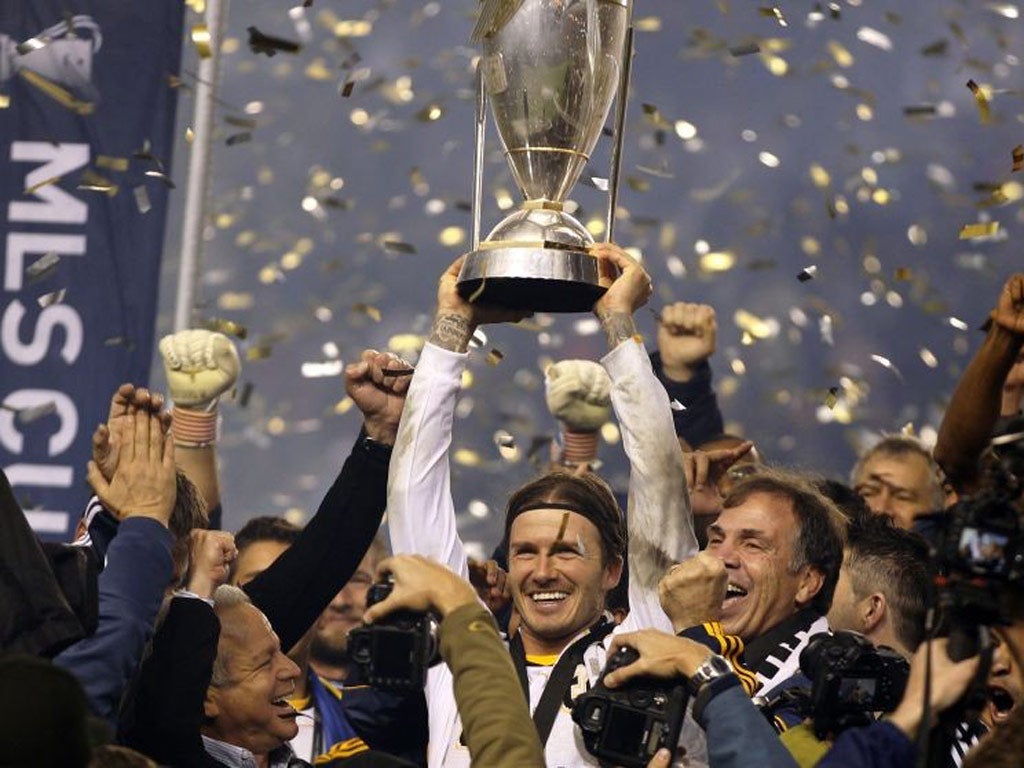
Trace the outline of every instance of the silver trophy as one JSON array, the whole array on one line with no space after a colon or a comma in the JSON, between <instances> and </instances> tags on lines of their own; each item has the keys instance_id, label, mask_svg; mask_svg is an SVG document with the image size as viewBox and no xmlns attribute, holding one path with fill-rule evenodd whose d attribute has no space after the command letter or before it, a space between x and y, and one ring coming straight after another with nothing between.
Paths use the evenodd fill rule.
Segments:
<instances>
[{"instance_id":1,"label":"silver trophy","mask_svg":"<svg viewBox=\"0 0 1024 768\"><path fill-rule=\"evenodd\" d=\"M618 95L605 233L610 240L615 209L632 44L630 0L525 0L499 28L489 30L484 36L478 72L472 250L466 257L458 280L459 293L470 300L539 311L574 312L589 310L616 276L616 268L587 252L594 241L585 226L564 211L564 201L582 172L600 136L613 99ZM485 114L488 100L515 180L526 199L519 209L500 222L481 243L480 236Z\"/></svg>"}]
</instances>

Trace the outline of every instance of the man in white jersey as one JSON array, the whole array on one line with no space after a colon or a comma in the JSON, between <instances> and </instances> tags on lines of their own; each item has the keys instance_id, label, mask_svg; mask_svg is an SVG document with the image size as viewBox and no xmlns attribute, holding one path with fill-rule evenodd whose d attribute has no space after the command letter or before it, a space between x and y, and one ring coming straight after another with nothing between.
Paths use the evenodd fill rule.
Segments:
<instances>
[{"instance_id":1,"label":"man in white jersey","mask_svg":"<svg viewBox=\"0 0 1024 768\"><path fill-rule=\"evenodd\" d=\"M584 749L566 703L594 683L604 665L609 632L604 610L606 593L618 582L623 567L621 522L611 490L596 477L575 478L565 474L536 480L513 495L505 527L509 542L509 581L521 625L509 643L551 768L597 765ZM612 381L611 397L631 467L628 506L629 617L615 632L650 627L671 630L659 603L657 583L668 566L697 552L684 473L667 394L653 373L631 315L651 297L650 278L637 262L614 244L598 244L592 253L618 267L622 272L593 308L606 333L611 352L601 360ZM437 317L410 387L390 467L388 501L389 529L394 553L417 553L439 560L464 578L468 576L466 553L458 535L450 487L449 452L454 409L471 337L479 324L517 319L524 314L468 303L455 290L462 259L455 261L439 280ZM433 768L470 765L470 756L460 740L462 730L447 666L431 670L426 689L430 723L429 765Z\"/></svg>"}]
</instances>

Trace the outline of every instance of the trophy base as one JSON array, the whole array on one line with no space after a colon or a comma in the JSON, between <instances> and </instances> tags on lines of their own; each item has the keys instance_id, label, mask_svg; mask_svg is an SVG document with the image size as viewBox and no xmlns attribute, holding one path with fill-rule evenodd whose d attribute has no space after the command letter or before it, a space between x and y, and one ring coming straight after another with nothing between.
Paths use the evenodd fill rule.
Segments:
<instances>
[{"instance_id":1,"label":"trophy base","mask_svg":"<svg viewBox=\"0 0 1024 768\"><path fill-rule=\"evenodd\" d=\"M615 278L614 267L584 251L548 247L508 246L481 248L469 254L465 259L458 281L458 290L461 296L473 302L497 305L509 308L557 313L588 312Z\"/></svg>"}]
</instances>

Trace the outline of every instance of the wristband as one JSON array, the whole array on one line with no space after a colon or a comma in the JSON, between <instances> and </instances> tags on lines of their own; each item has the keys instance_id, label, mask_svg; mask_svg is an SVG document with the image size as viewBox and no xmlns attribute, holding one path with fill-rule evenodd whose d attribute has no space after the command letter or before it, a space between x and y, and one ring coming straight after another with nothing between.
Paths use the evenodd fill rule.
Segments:
<instances>
[{"instance_id":1,"label":"wristband","mask_svg":"<svg viewBox=\"0 0 1024 768\"><path fill-rule=\"evenodd\" d=\"M175 406L172 412L172 427L174 435L174 442L176 446L196 448L210 445L217 441L217 426L218 416L216 408L210 411L201 411L189 408Z\"/></svg>"},{"instance_id":2,"label":"wristband","mask_svg":"<svg viewBox=\"0 0 1024 768\"><path fill-rule=\"evenodd\" d=\"M562 462L568 465L577 466L593 462L597 458L598 438L597 432L575 431L563 424L563 451Z\"/></svg>"}]
</instances>

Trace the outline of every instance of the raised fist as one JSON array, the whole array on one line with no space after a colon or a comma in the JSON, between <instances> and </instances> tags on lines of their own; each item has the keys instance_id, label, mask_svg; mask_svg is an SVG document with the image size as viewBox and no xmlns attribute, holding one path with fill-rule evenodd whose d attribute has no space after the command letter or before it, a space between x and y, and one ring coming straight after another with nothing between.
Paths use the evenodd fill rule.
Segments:
<instances>
[{"instance_id":1,"label":"raised fist","mask_svg":"<svg viewBox=\"0 0 1024 768\"><path fill-rule=\"evenodd\" d=\"M692 368L712 355L716 348L717 323L714 309L710 305L677 302L662 308L658 333L658 346L665 374L671 379L684 382L692 379Z\"/></svg>"},{"instance_id":2,"label":"raised fist","mask_svg":"<svg viewBox=\"0 0 1024 768\"><path fill-rule=\"evenodd\" d=\"M991 317L994 322L1012 333L1019 335L1024 335L1024 273L1018 273L1011 276L1006 282L998 300L996 308L991 312Z\"/></svg>"},{"instance_id":3,"label":"raised fist","mask_svg":"<svg viewBox=\"0 0 1024 768\"><path fill-rule=\"evenodd\" d=\"M362 352L359 361L348 365L344 370L346 392L364 416L364 426L370 439L389 445L394 443L413 369L406 361L394 354L368 349Z\"/></svg>"},{"instance_id":4,"label":"raised fist","mask_svg":"<svg viewBox=\"0 0 1024 768\"><path fill-rule=\"evenodd\" d=\"M234 345L225 335L203 329L188 329L162 338L159 344L159 351L163 358L170 396L176 405L191 408L201 408L209 405L234 385L240 372L240 361Z\"/></svg>"},{"instance_id":5,"label":"raised fist","mask_svg":"<svg viewBox=\"0 0 1024 768\"><path fill-rule=\"evenodd\" d=\"M676 632L705 622L718 620L721 614L722 604L727 595L728 575L724 564L710 552L703 551L674 566L666 573L659 584L659 595L661 606L671 621Z\"/></svg>"},{"instance_id":6,"label":"raised fist","mask_svg":"<svg viewBox=\"0 0 1024 768\"><path fill-rule=\"evenodd\" d=\"M596 432L610 418L611 404L610 395L611 381L605 369L598 363L586 360L564 360L549 366L546 372L546 398L549 411L572 431L585 432Z\"/></svg>"}]
</instances>

